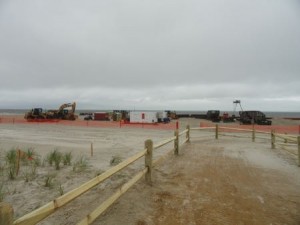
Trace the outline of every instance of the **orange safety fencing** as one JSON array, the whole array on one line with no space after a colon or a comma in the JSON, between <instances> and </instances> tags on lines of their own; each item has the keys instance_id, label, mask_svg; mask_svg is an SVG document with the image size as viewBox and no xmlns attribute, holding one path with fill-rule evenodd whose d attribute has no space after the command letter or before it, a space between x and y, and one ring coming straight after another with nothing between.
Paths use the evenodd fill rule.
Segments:
<instances>
[{"instance_id":1,"label":"orange safety fencing","mask_svg":"<svg viewBox=\"0 0 300 225\"><path fill-rule=\"evenodd\" d=\"M286 134L284 133L291 134L300 134L300 125L254 125L240 125L235 123L229 124L231 123L220 123L219 126L222 127L221 129L226 132L239 132L241 131L222 128L224 127L240 129L251 130L254 128L257 131L265 132L269 132L269 133L273 130L277 133ZM215 124L207 122L201 122L200 125L200 127L210 127L215 126Z\"/></svg>"},{"instance_id":2,"label":"orange safety fencing","mask_svg":"<svg viewBox=\"0 0 300 225\"><path fill-rule=\"evenodd\" d=\"M107 128L120 128L125 127L151 129L171 130L175 130L178 125L178 121L174 121L174 120L169 123L132 123L120 121L119 122L113 121L101 121L87 120L89 121L79 119L74 121L63 120L51 119L47 120L43 119L27 120L21 117L5 116L0 118L0 123L13 124L52 124L72 126L98 127ZM250 129L250 130L254 128L256 131L269 132L273 130L277 133L288 134L300 134L300 125L270 125L272 126L264 125L240 125L236 123L219 123L219 127L224 127L242 129ZM201 127L212 127L216 124L208 121L206 122L199 122ZM222 128L223 131L230 132L240 132L238 131L229 129L227 130Z\"/></svg>"},{"instance_id":3,"label":"orange safety fencing","mask_svg":"<svg viewBox=\"0 0 300 225\"><path fill-rule=\"evenodd\" d=\"M74 121L65 120L49 119L39 119L27 120L23 118L17 117L0 117L0 124L30 124L34 125L43 124L64 125L69 126L93 127L112 128L119 128L126 127L137 128L152 129L171 130L175 130L177 122L176 121L172 121L169 123L130 123L121 121L115 122L117 121L101 121L87 120L89 121L79 119Z\"/></svg>"}]
</instances>

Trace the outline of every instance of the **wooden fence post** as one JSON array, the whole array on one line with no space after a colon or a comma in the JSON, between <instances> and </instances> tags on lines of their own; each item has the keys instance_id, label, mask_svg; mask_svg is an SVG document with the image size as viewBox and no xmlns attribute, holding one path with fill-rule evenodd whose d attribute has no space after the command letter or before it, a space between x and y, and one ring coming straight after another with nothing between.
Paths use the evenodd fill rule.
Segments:
<instances>
[{"instance_id":1,"label":"wooden fence post","mask_svg":"<svg viewBox=\"0 0 300 225\"><path fill-rule=\"evenodd\" d=\"M0 225L13 225L13 212L14 214L12 206L9 204L4 202L0 202Z\"/></svg>"},{"instance_id":2,"label":"wooden fence post","mask_svg":"<svg viewBox=\"0 0 300 225\"><path fill-rule=\"evenodd\" d=\"M176 137L174 141L174 154L177 155L178 155L179 151L179 134L178 130L175 130L174 135Z\"/></svg>"},{"instance_id":3,"label":"wooden fence post","mask_svg":"<svg viewBox=\"0 0 300 225\"><path fill-rule=\"evenodd\" d=\"M91 157L93 157L93 143L91 143Z\"/></svg>"},{"instance_id":4,"label":"wooden fence post","mask_svg":"<svg viewBox=\"0 0 300 225\"><path fill-rule=\"evenodd\" d=\"M150 139L149 139L145 141L145 147L147 150L147 152L145 156L145 167L149 168L148 169L147 173L145 174L145 178L147 183L150 184L152 183L152 163L153 153L152 155L153 149L153 141Z\"/></svg>"},{"instance_id":5,"label":"wooden fence post","mask_svg":"<svg viewBox=\"0 0 300 225\"><path fill-rule=\"evenodd\" d=\"M271 132L271 148L274 149L275 149L275 132L273 129Z\"/></svg>"},{"instance_id":6,"label":"wooden fence post","mask_svg":"<svg viewBox=\"0 0 300 225\"><path fill-rule=\"evenodd\" d=\"M186 138L187 142L190 142L190 125L187 125L186 128L187 129Z\"/></svg>"},{"instance_id":7,"label":"wooden fence post","mask_svg":"<svg viewBox=\"0 0 300 225\"><path fill-rule=\"evenodd\" d=\"M255 142L255 136L256 138L255 133L255 128L253 126L252 135L252 142Z\"/></svg>"},{"instance_id":8,"label":"wooden fence post","mask_svg":"<svg viewBox=\"0 0 300 225\"><path fill-rule=\"evenodd\" d=\"M219 133L219 128L218 124L216 124L215 135L215 139L218 139Z\"/></svg>"},{"instance_id":9,"label":"wooden fence post","mask_svg":"<svg viewBox=\"0 0 300 225\"><path fill-rule=\"evenodd\" d=\"M298 165L300 168L300 136L297 137L298 147Z\"/></svg>"}]
</instances>

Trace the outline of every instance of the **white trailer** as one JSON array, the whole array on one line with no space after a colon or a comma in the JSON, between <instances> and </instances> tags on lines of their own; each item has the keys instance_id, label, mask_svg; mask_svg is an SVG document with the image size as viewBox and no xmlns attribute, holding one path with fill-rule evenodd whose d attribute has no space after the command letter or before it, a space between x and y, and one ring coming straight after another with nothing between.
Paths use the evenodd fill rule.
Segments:
<instances>
[{"instance_id":1,"label":"white trailer","mask_svg":"<svg viewBox=\"0 0 300 225\"><path fill-rule=\"evenodd\" d=\"M158 113L153 111L131 111L130 114L130 123L157 123L158 121Z\"/></svg>"},{"instance_id":2,"label":"white trailer","mask_svg":"<svg viewBox=\"0 0 300 225\"><path fill-rule=\"evenodd\" d=\"M165 118L169 117L167 115L167 112L165 111L159 111L158 114L158 120L159 118L162 122Z\"/></svg>"}]
</instances>

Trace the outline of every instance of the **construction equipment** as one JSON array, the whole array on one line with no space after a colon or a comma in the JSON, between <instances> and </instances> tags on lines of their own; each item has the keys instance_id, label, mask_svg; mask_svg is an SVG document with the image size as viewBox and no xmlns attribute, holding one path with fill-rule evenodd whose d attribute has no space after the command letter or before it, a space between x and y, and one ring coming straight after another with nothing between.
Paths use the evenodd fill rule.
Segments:
<instances>
[{"instance_id":1,"label":"construction equipment","mask_svg":"<svg viewBox=\"0 0 300 225\"><path fill-rule=\"evenodd\" d=\"M220 115L220 111L218 110L208 110L206 115L206 119L209 120L211 120L213 122L220 122L221 118Z\"/></svg>"},{"instance_id":2,"label":"construction equipment","mask_svg":"<svg viewBox=\"0 0 300 225\"><path fill-rule=\"evenodd\" d=\"M60 106L58 110L52 110L48 111L48 118L58 119L67 120L74 120L78 117L75 116L75 112L76 104L75 102L71 103L65 103Z\"/></svg>"},{"instance_id":3,"label":"construction equipment","mask_svg":"<svg viewBox=\"0 0 300 225\"><path fill-rule=\"evenodd\" d=\"M29 120L32 119L53 119L70 120L74 120L78 117L75 114L76 103L74 102L72 103L66 103L61 105L58 110L49 110L44 112L42 108L34 108L30 111L26 113L24 118Z\"/></svg>"},{"instance_id":4,"label":"construction equipment","mask_svg":"<svg viewBox=\"0 0 300 225\"><path fill-rule=\"evenodd\" d=\"M26 113L24 118L27 119L46 119L47 116L45 112L44 113L42 108L32 108L34 109L30 109L32 110Z\"/></svg>"},{"instance_id":5,"label":"construction equipment","mask_svg":"<svg viewBox=\"0 0 300 225\"><path fill-rule=\"evenodd\" d=\"M272 121L268 120L265 115L265 114L259 111L241 111L240 113L239 111L240 117L239 119L241 124L250 124L267 125L271 125L272 123Z\"/></svg>"},{"instance_id":6,"label":"construction equipment","mask_svg":"<svg viewBox=\"0 0 300 225\"><path fill-rule=\"evenodd\" d=\"M237 100L233 101L233 104L236 104L234 106L233 115L235 116L236 109L238 105L239 105L242 112L243 112L243 107L242 109L241 101L240 100Z\"/></svg>"},{"instance_id":7,"label":"construction equipment","mask_svg":"<svg viewBox=\"0 0 300 225\"><path fill-rule=\"evenodd\" d=\"M173 119L178 119L179 118L176 112L175 111L167 110L166 109L167 116L168 118Z\"/></svg>"}]
</instances>

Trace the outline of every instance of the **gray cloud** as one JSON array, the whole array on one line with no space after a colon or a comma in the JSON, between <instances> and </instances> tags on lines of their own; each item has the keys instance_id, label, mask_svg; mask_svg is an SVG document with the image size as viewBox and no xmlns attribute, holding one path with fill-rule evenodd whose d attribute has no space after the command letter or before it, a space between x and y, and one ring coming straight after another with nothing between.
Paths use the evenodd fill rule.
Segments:
<instances>
[{"instance_id":1,"label":"gray cloud","mask_svg":"<svg viewBox=\"0 0 300 225\"><path fill-rule=\"evenodd\" d=\"M210 108L232 109L232 100L239 98L251 107L266 110L286 110L299 111L300 92L298 90L299 84L300 60L300 6L297 0L277 1L256 0L252 1L189 0L141 1L122 1L118 0L106 1L38 1L30 0L25 2L20 1L1 1L0 6L0 74L1 78L0 89L0 108L12 107L25 108L43 104L47 107L54 107L62 102L77 101L82 108L160 108L200 110Z\"/></svg>"}]
</instances>

